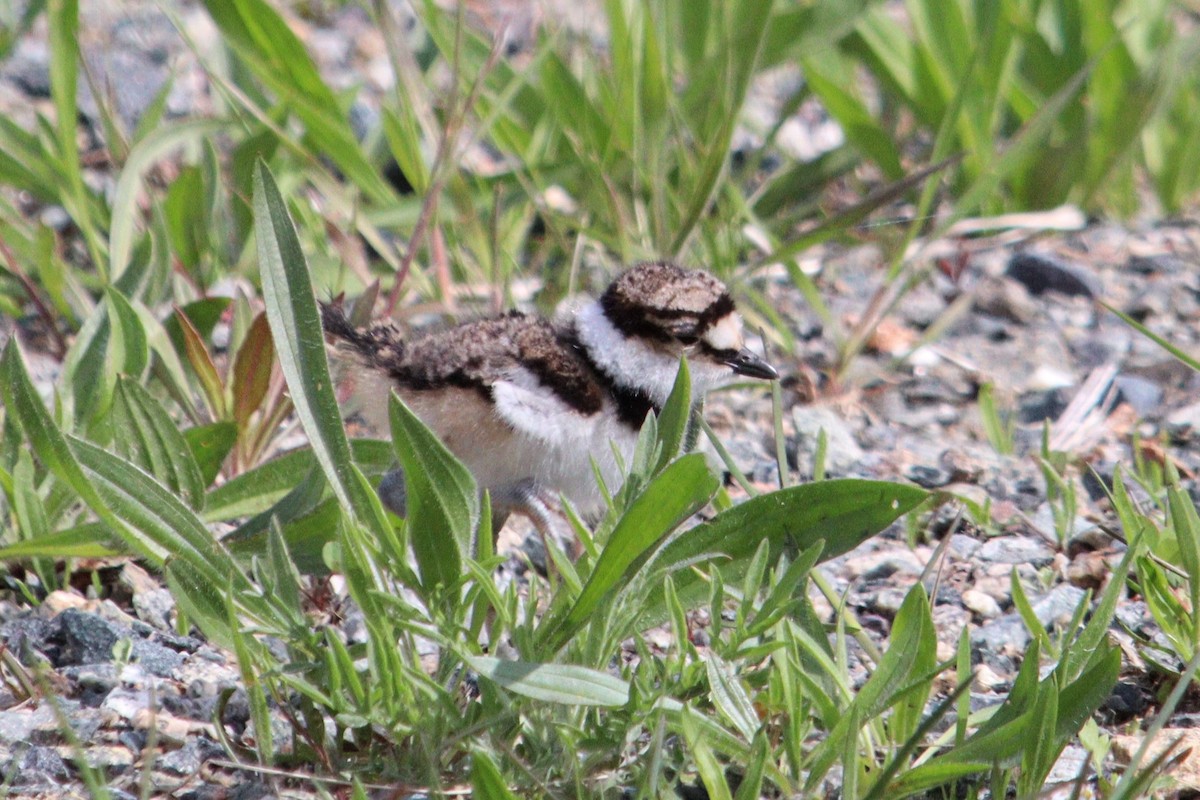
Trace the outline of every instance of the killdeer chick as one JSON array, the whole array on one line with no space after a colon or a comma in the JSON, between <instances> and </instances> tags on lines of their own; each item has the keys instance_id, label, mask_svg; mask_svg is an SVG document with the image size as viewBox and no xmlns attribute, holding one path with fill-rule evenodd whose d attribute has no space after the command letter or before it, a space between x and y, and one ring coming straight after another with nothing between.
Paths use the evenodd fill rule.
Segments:
<instances>
[{"instance_id":1,"label":"killdeer chick","mask_svg":"<svg viewBox=\"0 0 1200 800\"><path fill-rule=\"evenodd\" d=\"M389 323L362 329L353 327L337 307L322 308L326 335L361 368L351 371L364 418L379 431L387 431L387 397L393 389L472 472L480 488L490 490L497 531L510 511L529 515L544 537L551 526L549 506L561 495L586 517L602 510L604 502L591 467L594 460L607 486L615 488L622 478L613 445L627 464L647 413L661 410L672 390L681 353L689 357L694 403L708 390L740 376L773 380L776 370L744 346L741 321L727 288L711 275L662 261L637 265L619 276L599 298L585 304L559 324L518 312L463 324L405 341ZM385 504L404 514L403 478L393 473L380 488Z\"/></svg>"}]
</instances>

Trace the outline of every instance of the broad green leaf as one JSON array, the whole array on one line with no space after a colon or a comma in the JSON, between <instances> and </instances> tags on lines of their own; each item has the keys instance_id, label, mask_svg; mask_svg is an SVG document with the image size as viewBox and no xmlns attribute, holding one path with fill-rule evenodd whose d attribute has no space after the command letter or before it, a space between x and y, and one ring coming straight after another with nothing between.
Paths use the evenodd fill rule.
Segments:
<instances>
[{"instance_id":1,"label":"broad green leaf","mask_svg":"<svg viewBox=\"0 0 1200 800\"><path fill-rule=\"evenodd\" d=\"M204 485L200 470L185 439L161 405L138 382L122 377L118 383L112 411L114 442L118 451L162 482L167 487L182 496L193 509L201 508L204 498Z\"/></svg>"},{"instance_id":2,"label":"broad green leaf","mask_svg":"<svg viewBox=\"0 0 1200 800\"><path fill-rule=\"evenodd\" d=\"M49 532L50 527L43 501L37 490L34 466L29 450L23 449L19 454L17 463L12 474L13 489L12 508L16 518L18 538L26 541L44 539Z\"/></svg>"},{"instance_id":3,"label":"broad green leaf","mask_svg":"<svg viewBox=\"0 0 1200 800\"><path fill-rule=\"evenodd\" d=\"M733 800L721 761L714 751L712 745L702 733L695 720L698 715L690 707L686 706L679 722L683 736L704 786L706 796L715 800Z\"/></svg>"},{"instance_id":4,"label":"broad green leaf","mask_svg":"<svg viewBox=\"0 0 1200 800\"><path fill-rule=\"evenodd\" d=\"M66 379L59 387L60 396L67 418L73 422L72 428L81 426L106 405L106 401L111 395L115 379L115 370L111 368L116 359L109 356L112 328L108 304L100 304L85 320L64 358L63 367Z\"/></svg>"},{"instance_id":5,"label":"broad green leaf","mask_svg":"<svg viewBox=\"0 0 1200 800\"><path fill-rule=\"evenodd\" d=\"M975 761L947 762L939 761L929 762L915 767L903 773L889 788L888 798L903 798L938 788L954 786L960 780L971 776L984 774L993 768L993 762L983 759Z\"/></svg>"},{"instance_id":6,"label":"broad green leaf","mask_svg":"<svg viewBox=\"0 0 1200 800\"><path fill-rule=\"evenodd\" d=\"M234 638L229 622L230 614L228 607L229 581L222 577L214 578L206 572L195 569L193 565L182 559L170 559L162 569L172 594L184 615L202 631L208 639L227 649L233 650Z\"/></svg>"},{"instance_id":7,"label":"broad green leaf","mask_svg":"<svg viewBox=\"0 0 1200 800\"><path fill-rule=\"evenodd\" d=\"M125 296L114 288L108 287L105 291L105 303L109 311L109 319L116 322L116 330L120 332L121 352L122 357L118 364L118 369L124 374L134 378L140 378L148 367L150 353L147 334L136 311Z\"/></svg>"},{"instance_id":8,"label":"broad green leaf","mask_svg":"<svg viewBox=\"0 0 1200 800\"><path fill-rule=\"evenodd\" d=\"M1121 667L1121 650L1106 643L1100 649L1101 655L1090 668L1061 690L1058 700L1056 736L1062 744L1077 733L1087 719L1091 717L1110 696L1119 676ZM1048 681L1047 690L1052 691L1056 688Z\"/></svg>"},{"instance_id":9,"label":"broad green leaf","mask_svg":"<svg viewBox=\"0 0 1200 800\"><path fill-rule=\"evenodd\" d=\"M767 762L771 759L771 743L766 732L760 732L754 739L750 756L746 762L746 770L734 796L734 800L758 800L762 795L762 785Z\"/></svg>"},{"instance_id":10,"label":"broad green leaf","mask_svg":"<svg viewBox=\"0 0 1200 800\"><path fill-rule=\"evenodd\" d=\"M423 582L429 589L439 584L450 586L462 576L462 558L473 555L473 540L479 516L478 490L471 474L394 393L389 400L389 415L393 442L404 473L407 490L408 530Z\"/></svg>"},{"instance_id":11,"label":"broad green leaf","mask_svg":"<svg viewBox=\"0 0 1200 800\"><path fill-rule=\"evenodd\" d=\"M12 487L10 493L12 501L12 510L16 523L16 536L25 543L45 542L50 532L50 523L42 497L38 491L36 474L31 453L28 449L21 449L12 476ZM57 572L54 563L39 555L33 559L33 567L44 589L48 591L58 586Z\"/></svg>"},{"instance_id":12,"label":"broad green leaf","mask_svg":"<svg viewBox=\"0 0 1200 800\"><path fill-rule=\"evenodd\" d=\"M888 649L876 670L876 675L889 665L889 655L895 651L899 657L896 670L905 676L904 684L913 687L883 701L892 704L894 710L890 728L891 735L898 740L908 740L920 726L932 688L937 665L937 638L929 606L922 587L913 587L893 622Z\"/></svg>"},{"instance_id":13,"label":"broad green leaf","mask_svg":"<svg viewBox=\"0 0 1200 800\"><path fill-rule=\"evenodd\" d=\"M172 250L188 273L194 274L207 250L208 227L212 221L199 211L205 207L204 197L203 174L199 166L189 166L183 168L168 189L163 205L163 214Z\"/></svg>"},{"instance_id":14,"label":"broad green leaf","mask_svg":"<svg viewBox=\"0 0 1200 800\"><path fill-rule=\"evenodd\" d=\"M828 771L847 744L847 740L858 736L858 729L847 721L854 719L873 719L897 701L901 704L893 713L898 729L897 740L902 741L913 733L924 709L924 702L932 685L929 666L936 659L936 635L924 587L918 583L909 591L896 616L887 649L869 678L852 701L846 714L831 731L827 740L816 747L812 755L809 789Z\"/></svg>"},{"instance_id":15,"label":"broad green leaf","mask_svg":"<svg viewBox=\"0 0 1200 800\"><path fill-rule=\"evenodd\" d=\"M844 479L801 485L758 496L724 512L669 542L654 558L652 566L668 570L709 560L724 571L733 568L738 575L764 538L770 542L772 563L786 549L800 551L822 542L821 560L827 560L846 552L887 527L904 514L914 509L930 495L923 490L912 486L884 482ZM707 582L693 571L678 573L674 579L681 599L690 607L707 596ZM652 594L646 606L643 619L652 624L664 618L660 596Z\"/></svg>"},{"instance_id":16,"label":"broad green leaf","mask_svg":"<svg viewBox=\"0 0 1200 800\"><path fill-rule=\"evenodd\" d=\"M268 540L267 561L270 566L273 588L272 595L281 607L291 609L300 614L303 608L301 592L301 578L296 566L290 557L278 522L274 521L270 528Z\"/></svg>"},{"instance_id":17,"label":"broad green leaf","mask_svg":"<svg viewBox=\"0 0 1200 800\"><path fill-rule=\"evenodd\" d=\"M323 575L330 571L325 559L325 547L336 540L337 527L341 511L335 499L330 497L314 507L284 520L280 518L281 532L290 558L303 575ZM233 555L243 559L263 554L268 548L269 525L258 526L247 536L244 528L240 528L223 541ZM276 517L267 517L267 524Z\"/></svg>"},{"instance_id":18,"label":"broad green leaf","mask_svg":"<svg viewBox=\"0 0 1200 800\"><path fill-rule=\"evenodd\" d=\"M1068 680L1075 680L1084 667L1092 664L1097 656L1103 652L1100 644L1108 638L1108 630L1119 602L1123 599L1128 585L1127 580L1136 556L1143 550L1142 540L1135 527L1126 527L1126 532L1130 537L1128 547L1117 567L1111 571L1107 583L1084 628L1066 650L1059 668ZM1114 497L1120 497L1124 494L1119 470L1114 479ZM1120 501L1116 501L1113 506L1120 507Z\"/></svg>"},{"instance_id":19,"label":"broad green leaf","mask_svg":"<svg viewBox=\"0 0 1200 800\"><path fill-rule=\"evenodd\" d=\"M736 675L724 661L710 650L703 658L709 682L711 700L716 708L726 720L730 724L748 741L754 738L760 727L760 722L750 697Z\"/></svg>"},{"instance_id":20,"label":"broad green leaf","mask_svg":"<svg viewBox=\"0 0 1200 800\"><path fill-rule=\"evenodd\" d=\"M231 557L214 539L195 514L168 490L134 464L84 440L69 436L67 440L74 456L96 488L104 506L124 523L118 531L126 543L155 566L161 566L169 556L188 562L192 568L214 580L233 564Z\"/></svg>"},{"instance_id":21,"label":"broad green leaf","mask_svg":"<svg viewBox=\"0 0 1200 800\"><path fill-rule=\"evenodd\" d=\"M182 435L200 472L202 486L210 486L216 478L226 458L237 440L237 427L234 423L225 421L196 426L184 430ZM219 521L206 510L204 515L207 521ZM217 489L227 486L227 482Z\"/></svg>"},{"instance_id":22,"label":"broad green leaf","mask_svg":"<svg viewBox=\"0 0 1200 800\"><path fill-rule=\"evenodd\" d=\"M660 450L658 462L654 467L653 474L659 473L678 455L686 434L692 411L691 384L690 372L685 358L681 358L674 385L666 403L658 415L657 432Z\"/></svg>"},{"instance_id":23,"label":"broad green leaf","mask_svg":"<svg viewBox=\"0 0 1200 800\"><path fill-rule=\"evenodd\" d=\"M305 258L282 197L265 163L259 160L254 175L254 212L258 257L265 304L276 351L297 414L317 460L343 508L354 511L365 523L370 517L371 498L360 494L358 484L350 474L353 468L351 456L327 363L321 323Z\"/></svg>"},{"instance_id":24,"label":"broad green leaf","mask_svg":"<svg viewBox=\"0 0 1200 800\"><path fill-rule=\"evenodd\" d=\"M10 418L18 422L29 444L44 466L61 481L75 491L79 498L118 533L123 533L121 522L108 508L78 463L64 435L54 424L30 380L14 337L9 340L0 359L0 393L3 397L7 423Z\"/></svg>"},{"instance_id":25,"label":"broad green leaf","mask_svg":"<svg viewBox=\"0 0 1200 800\"><path fill-rule=\"evenodd\" d=\"M176 348L167 329L142 302L132 301L131 304L138 317L147 339L148 346L154 357L152 361L152 374L163 386L171 397L193 421L199 418L193 400L191 387L188 381Z\"/></svg>"},{"instance_id":26,"label":"broad green leaf","mask_svg":"<svg viewBox=\"0 0 1200 800\"><path fill-rule=\"evenodd\" d=\"M210 491L204 505L204 519L208 522L226 521L265 512L300 484L317 464L313 451L306 448L281 455L233 478ZM356 462L371 476L382 474L395 460L391 444L380 440L357 439L350 442L351 451Z\"/></svg>"},{"instance_id":27,"label":"broad green leaf","mask_svg":"<svg viewBox=\"0 0 1200 800\"><path fill-rule=\"evenodd\" d=\"M626 682L607 673L580 666L502 660L486 656L465 656L466 663L483 677L516 694L542 701L581 706L620 707L629 701L629 687Z\"/></svg>"},{"instance_id":28,"label":"broad green leaf","mask_svg":"<svg viewBox=\"0 0 1200 800\"><path fill-rule=\"evenodd\" d=\"M251 654L258 642L245 632L232 597L227 595L225 606L227 623L233 650L236 656L242 685L246 691L254 733L254 741L260 763L270 766L274 759L274 738L267 698L259 677L260 669Z\"/></svg>"}]
</instances>

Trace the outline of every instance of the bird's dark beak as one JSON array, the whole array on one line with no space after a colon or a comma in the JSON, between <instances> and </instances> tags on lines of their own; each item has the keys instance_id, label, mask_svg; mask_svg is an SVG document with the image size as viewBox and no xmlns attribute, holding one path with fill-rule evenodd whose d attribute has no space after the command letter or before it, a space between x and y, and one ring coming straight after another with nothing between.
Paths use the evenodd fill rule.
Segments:
<instances>
[{"instance_id":1,"label":"bird's dark beak","mask_svg":"<svg viewBox=\"0 0 1200 800\"><path fill-rule=\"evenodd\" d=\"M772 380L779 377L777 370L760 357L744 347L733 356L724 362L737 374L749 377L767 380Z\"/></svg>"}]
</instances>

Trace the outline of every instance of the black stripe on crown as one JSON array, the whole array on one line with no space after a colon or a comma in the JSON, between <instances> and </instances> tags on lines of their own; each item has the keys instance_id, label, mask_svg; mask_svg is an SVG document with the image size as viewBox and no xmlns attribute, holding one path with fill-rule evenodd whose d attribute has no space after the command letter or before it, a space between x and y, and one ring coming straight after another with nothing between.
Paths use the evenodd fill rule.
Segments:
<instances>
[{"instance_id":1,"label":"black stripe on crown","mask_svg":"<svg viewBox=\"0 0 1200 800\"><path fill-rule=\"evenodd\" d=\"M675 339L690 343L701 337L716 322L736 310L733 300L727 291L720 294L707 308L699 312L682 309L649 306L642 303L628 301L621 296L614 283L599 299L605 315L615 328L626 335L666 342Z\"/></svg>"}]
</instances>

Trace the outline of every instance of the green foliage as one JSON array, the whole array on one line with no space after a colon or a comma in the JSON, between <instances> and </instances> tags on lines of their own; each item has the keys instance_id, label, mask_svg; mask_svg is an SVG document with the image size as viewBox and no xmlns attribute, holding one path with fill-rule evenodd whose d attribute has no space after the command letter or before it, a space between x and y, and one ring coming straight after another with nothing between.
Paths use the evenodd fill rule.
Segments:
<instances>
[{"instance_id":1,"label":"green foliage","mask_svg":"<svg viewBox=\"0 0 1200 800\"><path fill-rule=\"evenodd\" d=\"M1004 455L1012 454L1014 446L1013 438L1015 426L1015 418L1011 410L1003 411L998 408L994 395L994 388L992 384L986 384L980 387L978 401L984 429L990 444L997 453Z\"/></svg>"},{"instance_id":2,"label":"green foliage","mask_svg":"<svg viewBox=\"0 0 1200 800\"><path fill-rule=\"evenodd\" d=\"M266 764L316 764L365 784L378 779L444 790L469 783L481 797L615 793L636 785L644 796L668 796L680 781L698 781L715 798L812 791L839 769L844 797L899 797L973 781L1029 797L1114 682L1119 659L1106 634L1127 575L1164 630L1169 651L1146 647L1155 664L1192 681L1200 638L1200 523L1175 474L1147 479L1158 508L1136 509L1118 478L1112 495L1131 547L1105 591L1056 636L1039 629L1018 583L1013 595L1037 639L1005 704L969 714L969 649L939 665L929 600L920 585L908 592L882 654L865 647L869 676L858 688L849 682L847 633L863 638L845 607L825 624L808 597L816 565L855 546L926 502L920 489L864 480L790 485L778 420L781 488L733 507L703 456L682 453L693 426L687 364L663 413L646 421L628 477L593 530L575 519L585 553L522 590L495 584L490 521L469 474L396 398L391 401L392 442L347 440L325 357L314 293L393 290L451 302L455 284L490 284L499 304L520 263L545 278L547 305L578 278L581 264L669 256L722 274L785 346L788 327L737 275L779 261L820 316L834 320L795 257L900 200L928 213L942 172L954 191L952 215L1070 201L1124 213L1142 174L1170 211L1194 196L1200 160L1195 63L1200 39L1169 24L1172 8L1113 2L907 3L911 28L891 24L881 3L605 2L606 51L546 35L519 69L456 18L425 3L414 52L397 36L390 55L400 80L365 142L354 138L344 96L332 91L275 6L261 0L204 3L221 34L221 54L204 65L214 88L214 118L165 121L165 90L131 131L102 102L98 121L116 165L111 195L86 179L76 140L79 6L74 0L35 1L0 13L0 59L42 13L49 31L52 115L39 113L32 131L0 116L0 184L67 213L73 225L54 231L0 195L0 313L20 315L30 302L56 335L64 369L51 398L39 396L14 338L0 357L0 478L6 527L0 558L27 561L26 596L64 585L76 559L130 554L165 576L188 623L236 655L248 695L257 753L238 753ZM777 124L735 160L733 139L751 83L768 66L801 64L805 78L784 110L816 97L843 127L847 142L810 163L780 155ZM339 572L367 625L366 643L352 644L304 611L310 574ZM887 245L892 268L859 327L839 337L841 369L861 349L872 327L925 273L903 260L916 225ZM1075 498L1066 455L1045 451L1043 465L1060 533L1071 530ZM385 512L372 486L398 459L407 472L408 519ZM292 751L279 752L269 731L277 707L294 707ZM501 156L485 178L457 157L478 140ZM293 411L311 446L271 458ZM821 194L835 181L863 197L826 214ZM1011 448L1011 429L981 397L993 444ZM417 193L402 197L380 177L390 156ZM952 668L958 689L934 703L938 678ZM180 162L164 186L149 178L168 156ZM664 648L644 634L653 624L670 631ZM1155 768L1121 784L1132 797ZM688 520L712 501L714 515L689 529ZM448 73L458 83L441 98L433 88ZM216 284L237 286L232 297L213 297ZM217 541L214 524L238 525Z\"/></svg>"},{"instance_id":3,"label":"green foliage","mask_svg":"<svg viewBox=\"0 0 1200 800\"><path fill-rule=\"evenodd\" d=\"M314 325L317 313L305 258L274 180L261 163L256 174L256 231L268 321L295 407L313 447L253 470L207 493L194 450L143 388L120 378L114 391L112 423L96 429L122 439L115 453L61 431L34 393L14 344L2 357L5 408L27 434L41 468L26 455L13 472L20 514L31 534L58 542L65 531L31 489L39 479L59 480L90 507L108 536L163 570L187 618L236 654L248 690L259 761L275 764L270 705L293 693L302 698L295 735L339 768L439 785L455 781L463 739L469 733L477 759L469 778L496 794L512 777L509 738L524 729L541 780L569 785L593 780L592 771L634 742L633 732L661 725L683 736L668 758L680 768L695 762L705 782L723 781L723 757L759 758L752 784L797 785L770 755L756 708L765 677L746 672L765 657L802 641L796 664L830 655L804 591L808 571L821 559L844 551L925 500L919 489L845 480L793 488L722 512L696 530L683 532L680 525L714 496L718 484L702 455L680 455L692 390L685 365L661 419L648 419L626 482L593 535L594 546L551 591L544 616L534 613L538 586L525 599L493 585L489 549L471 544L491 539L470 476L396 398L392 405L393 444L409 477L409 518L398 525L386 516L355 458L378 472L387 455L346 441L320 344L300 334ZM335 631L311 627L301 610L303 580L296 559L312 560L314 545L328 566L342 573L367 622L370 644L359 653L346 647ZM906 686L912 671L930 672L930 659L900 659L899 650L879 667L881 689L858 702L876 713L896 704L896 729L910 735L929 687ZM670 620L678 635L672 666L654 658L614 675L604 670L624 640L640 638L649 617ZM702 660L687 640L686 608L702 603L737 606L737 624L722 632ZM287 506L319 507L326 486L340 500L328 513L336 538L318 543L288 535ZM214 411L230 412L216 368L207 369L200 327L181 315L177 332L192 363L210 376L197 385ZM194 508L213 520L257 513L267 525L219 544L208 533ZM928 604L900 618L897 636L916 623L923 653L928 650ZM464 665L479 677L481 700L464 706L456 697ZM416 636L432 642L439 655L431 674L418 665ZM511 641L517 661L482 655L482 641ZM288 647L288 669L263 643L261 636L273 636ZM805 694L821 682L839 683L836 671L790 687ZM587 708L606 710L589 734L579 727ZM324 714L342 731L330 744L323 734ZM695 703L697 689L708 686L712 703ZM416 572L408 566L408 547L416 554ZM568 760L550 758L554 752L579 754ZM289 489L298 479L317 488Z\"/></svg>"},{"instance_id":4,"label":"green foliage","mask_svg":"<svg viewBox=\"0 0 1200 800\"><path fill-rule=\"evenodd\" d=\"M833 79L814 81L814 88L858 150L894 178L897 167L893 146L900 116L870 115L855 83L837 79L856 66L866 66L885 93L886 102L904 109L924 131L948 130L950 150L966 154L957 180L961 211L996 211L1004 207L1047 208L1069 201L1130 214L1138 209L1137 176L1148 175L1165 210L1174 212L1199 187L1193 177L1181 180L1175 171L1196 160L1196 141L1182 141L1193 124L1182 117L1195 104L1200 37L1178 25L1170 3L1111 0L1095 3L1041 1L989 3L912 0L905 4L910 26L898 25L882 4L866 10L839 56L804 59L805 70ZM1002 191L981 193L981 186L998 183Z\"/></svg>"}]
</instances>

